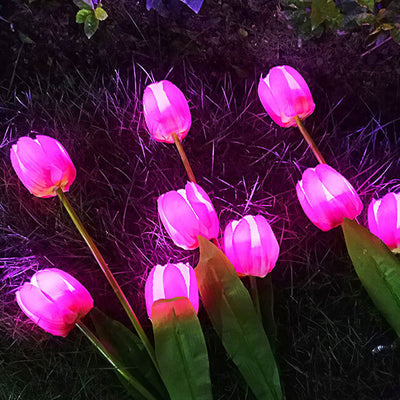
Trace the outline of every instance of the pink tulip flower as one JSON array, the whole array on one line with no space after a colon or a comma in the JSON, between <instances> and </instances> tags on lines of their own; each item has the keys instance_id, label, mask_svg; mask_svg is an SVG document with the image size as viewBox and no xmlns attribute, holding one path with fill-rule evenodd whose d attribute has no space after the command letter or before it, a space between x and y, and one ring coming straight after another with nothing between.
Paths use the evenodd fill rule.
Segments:
<instances>
[{"instance_id":1,"label":"pink tulip flower","mask_svg":"<svg viewBox=\"0 0 400 400\"><path fill-rule=\"evenodd\" d=\"M178 263L174 264L169 263L163 266L157 265L151 270L145 285L145 293L146 307L149 318L152 319L152 307L154 302L161 299L172 299L178 297L184 297L188 298L197 314L199 307L199 299L197 279L194 271L189 264Z\"/></svg>"},{"instance_id":2,"label":"pink tulip flower","mask_svg":"<svg viewBox=\"0 0 400 400\"><path fill-rule=\"evenodd\" d=\"M338 172L327 164L320 164L313 168L306 169L302 176L302 180L297 183L296 188L298 198L303 210L312 223L322 230L327 231L342 224L344 218L353 219L361 213L363 205L358 195L352 185Z\"/></svg>"},{"instance_id":3,"label":"pink tulip flower","mask_svg":"<svg viewBox=\"0 0 400 400\"><path fill-rule=\"evenodd\" d=\"M16 293L16 299L21 309L33 322L46 331L54 335L65 337L74 327L76 322L87 314L93 307L93 299L87 290L80 282L64 271L54 268L50 269L45 269L35 273L32 277L30 283L25 283Z\"/></svg>"},{"instance_id":4,"label":"pink tulip flower","mask_svg":"<svg viewBox=\"0 0 400 400\"><path fill-rule=\"evenodd\" d=\"M191 115L187 100L181 90L170 81L164 80L149 85L145 88L143 96L143 105L145 121L148 129L152 137L157 141L169 143L174 143L173 133L175 133L181 142L185 138L191 126Z\"/></svg>"},{"instance_id":5,"label":"pink tulip flower","mask_svg":"<svg viewBox=\"0 0 400 400\"><path fill-rule=\"evenodd\" d=\"M170 191L160 196L157 201L158 209L158 213L165 228L176 245L184 249L194 249L199 246L197 236L200 235L208 239L217 238L219 230L219 221L215 210L208 195L199 185L193 182L188 182L183 190Z\"/></svg>"},{"instance_id":6,"label":"pink tulip flower","mask_svg":"<svg viewBox=\"0 0 400 400\"><path fill-rule=\"evenodd\" d=\"M400 252L400 193L388 193L382 198L377 200L373 199L369 205L368 210L368 223L369 229L373 234L379 238L394 252Z\"/></svg>"},{"instance_id":7,"label":"pink tulip flower","mask_svg":"<svg viewBox=\"0 0 400 400\"><path fill-rule=\"evenodd\" d=\"M35 139L28 137L23 137L19 138L18 142L11 147L10 152L11 163L15 171L19 178L25 186L33 195L44 198L56 196L56 189L61 188L64 192L68 191L76 176L76 170L66 150L56 139L43 135L37 135Z\"/></svg>"},{"instance_id":8,"label":"pink tulip flower","mask_svg":"<svg viewBox=\"0 0 400 400\"><path fill-rule=\"evenodd\" d=\"M258 94L263 106L273 121L282 127L297 126L294 117L298 116L300 119L304 119L313 113L315 106L310 90L304 79L296 69L286 65L273 67L268 73L265 78L261 77L258 87Z\"/></svg>"},{"instance_id":9,"label":"pink tulip flower","mask_svg":"<svg viewBox=\"0 0 400 400\"><path fill-rule=\"evenodd\" d=\"M224 251L226 256L232 264L239 275L244 275L264 277L274 268L279 254L279 245L270 225L264 217L260 215L253 216L248 215L239 220L231 221L226 227L224 233Z\"/></svg>"}]
</instances>

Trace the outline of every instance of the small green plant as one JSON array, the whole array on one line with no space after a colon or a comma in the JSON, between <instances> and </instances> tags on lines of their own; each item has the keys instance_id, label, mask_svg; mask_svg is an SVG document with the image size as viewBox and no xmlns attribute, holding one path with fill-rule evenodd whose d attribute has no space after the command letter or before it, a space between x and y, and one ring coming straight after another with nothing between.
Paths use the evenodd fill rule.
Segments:
<instances>
[{"instance_id":1,"label":"small green plant","mask_svg":"<svg viewBox=\"0 0 400 400\"><path fill-rule=\"evenodd\" d=\"M76 15L76 22L80 24L84 24L84 32L88 39L92 37L97 30L99 25L99 21L103 21L109 16L102 6L101 1L97 0L74 0L75 5L77 5L80 9Z\"/></svg>"},{"instance_id":2,"label":"small green plant","mask_svg":"<svg viewBox=\"0 0 400 400\"><path fill-rule=\"evenodd\" d=\"M289 0L282 0L283 15L299 30L300 35L306 38L317 37L327 30L334 30L349 31L365 25L370 26L370 32L368 40L369 44L378 44L390 37L400 44L400 2L397 0Z\"/></svg>"}]
</instances>

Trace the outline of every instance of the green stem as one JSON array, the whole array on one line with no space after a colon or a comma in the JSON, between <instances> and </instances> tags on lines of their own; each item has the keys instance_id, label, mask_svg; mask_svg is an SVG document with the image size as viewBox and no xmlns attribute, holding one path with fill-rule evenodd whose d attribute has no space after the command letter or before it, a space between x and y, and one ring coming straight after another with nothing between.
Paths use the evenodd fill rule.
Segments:
<instances>
[{"instance_id":1,"label":"green stem","mask_svg":"<svg viewBox=\"0 0 400 400\"><path fill-rule=\"evenodd\" d=\"M260 305L258 292L257 285L256 277L252 276L250 276L251 292L253 300L253 301L257 314L260 318L261 319Z\"/></svg>"},{"instance_id":2,"label":"green stem","mask_svg":"<svg viewBox=\"0 0 400 400\"><path fill-rule=\"evenodd\" d=\"M275 350L277 337L277 330L274 315L274 303L273 292L272 277L270 272L265 278L261 279L259 283L261 288L260 293L260 297L261 311L264 328L266 332L270 342L272 350Z\"/></svg>"},{"instance_id":3,"label":"green stem","mask_svg":"<svg viewBox=\"0 0 400 400\"><path fill-rule=\"evenodd\" d=\"M319 163L324 164L326 164L326 162L320 151L308 132L300 118L296 115L294 118L297 125L304 138L308 144L314 155L317 159Z\"/></svg>"},{"instance_id":4,"label":"green stem","mask_svg":"<svg viewBox=\"0 0 400 400\"><path fill-rule=\"evenodd\" d=\"M93 255L115 293L134 327L156 368L158 371L158 365L155 356L155 352L140 323L137 317L118 283L109 268L99 250L86 230L61 188L57 188L56 192L66 210L91 251Z\"/></svg>"},{"instance_id":5,"label":"green stem","mask_svg":"<svg viewBox=\"0 0 400 400\"><path fill-rule=\"evenodd\" d=\"M103 356L122 377L128 382L145 398L149 400L157 400L139 381L119 367L104 347L100 340L94 334L82 321L79 321L75 324L87 338L98 350Z\"/></svg>"}]
</instances>

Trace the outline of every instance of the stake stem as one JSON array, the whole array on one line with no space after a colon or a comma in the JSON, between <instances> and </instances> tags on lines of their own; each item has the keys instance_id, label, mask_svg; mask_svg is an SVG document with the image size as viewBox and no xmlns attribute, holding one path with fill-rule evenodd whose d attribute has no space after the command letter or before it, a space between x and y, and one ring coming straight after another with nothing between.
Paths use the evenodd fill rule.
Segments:
<instances>
[{"instance_id":1,"label":"stake stem","mask_svg":"<svg viewBox=\"0 0 400 400\"><path fill-rule=\"evenodd\" d=\"M75 324L86 337L98 350L107 361L116 369L118 373L132 385L142 396L148 400L156 400L156 398L137 380L132 376L119 367L104 347L100 340L97 337L82 321L77 321Z\"/></svg>"},{"instance_id":2,"label":"stake stem","mask_svg":"<svg viewBox=\"0 0 400 400\"><path fill-rule=\"evenodd\" d=\"M189 181L196 183L196 180L188 159L185 152L182 144L176 133L173 133L174 142L180 156L185 169L189 179Z\"/></svg>"},{"instance_id":3,"label":"stake stem","mask_svg":"<svg viewBox=\"0 0 400 400\"><path fill-rule=\"evenodd\" d=\"M149 341L137 317L123 292L96 245L87 231L61 188L57 188L56 192L63 205L67 211L78 230L88 246L101 269L112 288L134 327L138 335L147 351L158 371L158 365L156 361L154 350Z\"/></svg>"},{"instance_id":4,"label":"stake stem","mask_svg":"<svg viewBox=\"0 0 400 400\"><path fill-rule=\"evenodd\" d=\"M318 162L322 164L326 164L326 162L314 141L311 137L304 125L302 121L299 117L300 116L295 116L294 118L297 125L304 138L308 144L314 155L318 161Z\"/></svg>"}]
</instances>

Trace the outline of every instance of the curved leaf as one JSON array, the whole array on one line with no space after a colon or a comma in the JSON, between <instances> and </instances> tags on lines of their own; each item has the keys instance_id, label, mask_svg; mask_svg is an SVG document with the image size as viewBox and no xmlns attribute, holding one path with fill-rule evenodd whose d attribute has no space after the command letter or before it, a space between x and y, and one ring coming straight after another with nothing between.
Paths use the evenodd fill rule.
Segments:
<instances>
[{"instance_id":1,"label":"curved leaf","mask_svg":"<svg viewBox=\"0 0 400 400\"><path fill-rule=\"evenodd\" d=\"M261 400L277 400L283 398L277 366L267 337L263 328L261 320L256 313L251 297L239 278L231 263L219 249L205 238L199 236L200 252L200 260L195 270L198 282L200 294L205 308L227 352L237 366L247 383L257 398Z\"/></svg>"},{"instance_id":2,"label":"curved leaf","mask_svg":"<svg viewBox=\"0 0 400 400\"><path fill-rule=\"evenodd\" d=\"M155 351L161 374L172 400L211 400L212 398L209 364L206 345L199 321L193 307L187 298L180 297L168 300L158 300L153 304L152 313L152 319L155 342Z\"/></svg>"},{"instance_id":3,"label":"curved leaf","mask_svg":"<svg viewBox=\"0 0 400 400\"><path fill-rule=\"evenodd\" d=\"M89 314L90 315L98 337L107 352L123 371L133 376L157 398L161 400L167 399L168 395L164 385L148 354L139 338L131 331L119 322L111 319L95 307ZM128 391L138 399L142 398L132 386L122 377L118 375Z\"/></svg>"},{"instance_id":4,"label":"curved leaf","mask_svg":"<svg viewBox=\"0 0 400 400\"><path fill-rule=\"evenodd\" d=\"M342 226L348 251L356 272L361 282L379 311L381 312L400 338L400 262L385 244L368 230L352 220L345 219Z\"/></svg>"}]
</instances>

